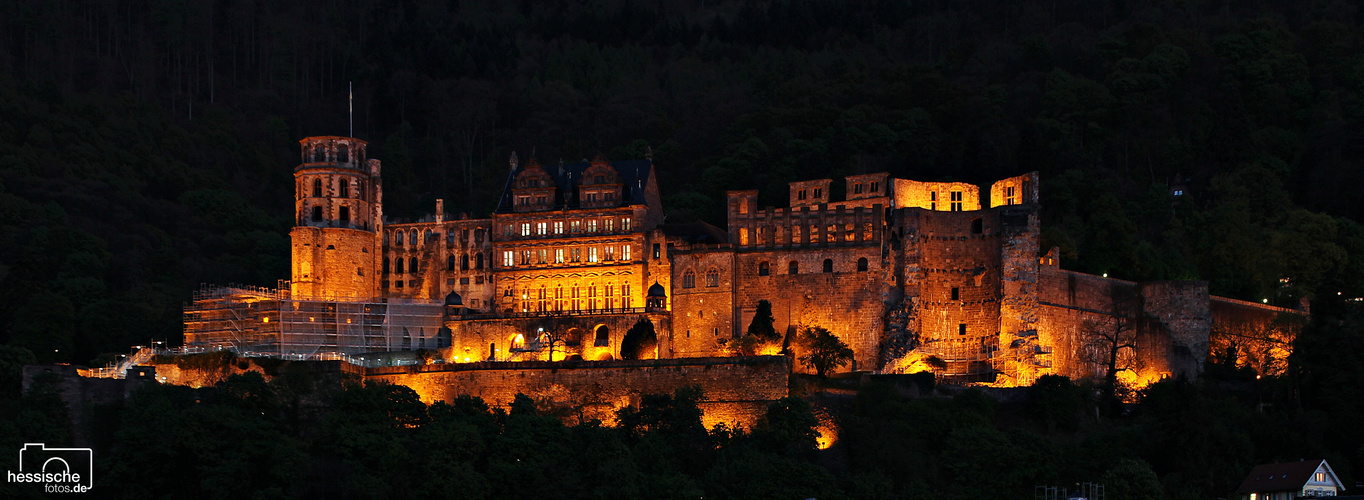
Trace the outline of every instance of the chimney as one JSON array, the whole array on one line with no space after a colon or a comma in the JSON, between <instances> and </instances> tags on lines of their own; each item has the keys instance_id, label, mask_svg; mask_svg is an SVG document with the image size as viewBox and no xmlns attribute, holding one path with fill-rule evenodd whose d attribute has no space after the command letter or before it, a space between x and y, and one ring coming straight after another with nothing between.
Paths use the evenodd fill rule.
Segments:
<instances>
[{"instance_id":1,"label":"chimney","mask_svg":"<svg viewBox=\"0 0 1364 500\"><path fill-rule=\"evenodd\" d=\"M444 219L444 208L443 199L436 199L436 223L443 223Z\"/></svg>"}]
</instances>

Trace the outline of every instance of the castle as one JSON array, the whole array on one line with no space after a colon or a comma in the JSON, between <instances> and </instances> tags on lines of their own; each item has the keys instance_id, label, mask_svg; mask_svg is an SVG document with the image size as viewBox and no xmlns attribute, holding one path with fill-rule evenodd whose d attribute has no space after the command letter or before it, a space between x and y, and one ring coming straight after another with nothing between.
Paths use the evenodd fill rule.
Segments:
<instances>
[{"instance_id":1,"label":"castle","mask_svg":"<svg viewBox=\"0 0 1364 500\"><path fill-rule=\"evenodd\" d=\"M829 179L789 183L789 207L759 207L757 190L727 192L727 231L705 223L666 224L652 159L541 165L532 157L522 164L513 152L506 186L491 218L449 217L438 199L435 213L412 223L384 218L380 160L367 158L365 141L346 137L311 137L301 140L301 161L297 167L291 279L276 289L244 287L204 288L185 310L185 346L221 347L294 359L424 350L443 363L548 360L625 360L724 356L723 341L743 335L762 300L770 303L778 333L799 325L820 325L838 336L855 353L850 368L887 374L931 370L943 377L1008 386L1025 385L1044 373L1083 377L1099 374L1103 335L1125 335L1124 376L1138 382L1201 371L1219 322L1263 322L1298 311L1210 296L1205 282L1128 282L1061 269L1057 250L1040 249L1038 174L1034 172L994 182L987 191L968 183L910 181L880 173L846 176L846 196L835 202Z\"/></svg>"}]
</instances>

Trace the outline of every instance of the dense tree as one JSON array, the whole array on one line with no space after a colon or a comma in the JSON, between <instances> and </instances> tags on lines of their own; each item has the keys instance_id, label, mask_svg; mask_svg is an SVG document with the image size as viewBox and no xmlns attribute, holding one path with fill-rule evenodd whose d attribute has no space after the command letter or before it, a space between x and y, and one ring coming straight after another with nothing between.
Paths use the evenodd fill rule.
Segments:
<instances>
[{"instance_id":1,"label":"dense tree","mask_svg":"<svg viewBox=\"0 0 1364 500\"><path fill-rule=\"evenodd\" d=\"M817 374L822 377L834 370L847 365L853 360L854 353L843 341L823 327L812 325L804 325L798 330L797 337L798 341L805 352L799 358L801 362L816 370Z\"/></svg>"}]
</instances>

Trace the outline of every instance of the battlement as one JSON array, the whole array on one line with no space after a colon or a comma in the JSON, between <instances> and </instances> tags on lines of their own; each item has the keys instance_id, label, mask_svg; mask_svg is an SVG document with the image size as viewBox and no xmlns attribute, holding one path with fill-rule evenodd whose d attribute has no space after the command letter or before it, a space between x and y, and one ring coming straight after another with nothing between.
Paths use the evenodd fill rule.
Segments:
<instances>
[{"instance_id":1,"label":"battlement","mask_svg":"<svg viewBox=\"0 0 1364 500\"><path fill-rule=\"evenodd\" d=\"M347 168L357 170L366 170L366 156L367 142L356 138L337 136L316 136L305 138L299 141L301 146L301 159L296 171L314 168ZM377 171L372 173L377 176Z\"/></svg>"}]
</instances>

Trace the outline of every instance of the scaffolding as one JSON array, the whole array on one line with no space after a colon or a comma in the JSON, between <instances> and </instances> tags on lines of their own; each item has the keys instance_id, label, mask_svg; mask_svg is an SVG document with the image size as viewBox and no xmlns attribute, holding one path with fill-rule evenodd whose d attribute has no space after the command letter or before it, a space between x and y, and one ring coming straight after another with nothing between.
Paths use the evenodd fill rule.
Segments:
<instances>
[{"instance_id":1,"label":"scaffolding","mask_svg":"<svg viewBox=\"0 0 1364 500\"><path fill-rule=\"evenodd\" d=\"M225 287L205 286L195 293L193 303L185 305L184 320L185 347L198 348L227 348L239 353L249 353L295 359L308 359L324 353L353 354L357 353L440 348L448 346L449 339L441 337L443 303L410 299L376 299L367 301L313 300L293 300L284 286L276 289L232 285Z\"/></svg>"}]
</instances>

